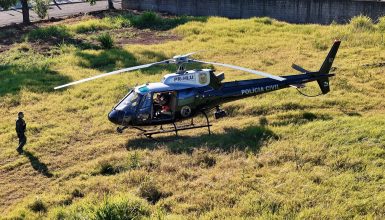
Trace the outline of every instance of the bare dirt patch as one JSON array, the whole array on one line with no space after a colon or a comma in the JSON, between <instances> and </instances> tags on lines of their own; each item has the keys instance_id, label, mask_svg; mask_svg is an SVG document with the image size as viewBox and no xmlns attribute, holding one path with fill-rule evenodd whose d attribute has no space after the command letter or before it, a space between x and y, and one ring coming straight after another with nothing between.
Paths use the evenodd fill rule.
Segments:
<instances>
[{"instance_id":1,"label":"bare dirt patch","mask_svg":"<svg viewBox=\"0 0 385 220\"><path fill-rule=\"evenodd\" d=\"M114 39L115 46L120 47L129 44L142 44L146 45L163 43L169 41L181 40L182 37L177 35L171 31L165 31L149 29L140 29L132 27L126 27L128 28L123 28L111 30L95 31L87 33L73 35L75 36L60 38L50 38L42 40L28 41L32 48L41 53L45 54L49 54L52 47L57 46L63 43L72 44L81 48L89 48L98 49L100 48L95 36L103 32L108 32ZM109 15L117 14L120 12L113 12L109 13L103 12L96 12L91 14L74 16L64 19L41 21L28 26L22 25L13 25L0 28L0 53L9 50L15 44L27 41L24 37L31 31L38 28L59 25L68 25L75 24L81 21L96 18L100 19Z\"/></svg>"},{"instance_id":2,"label":"bare dirt patch","mask_svg":"<svg viewBox=\"0 0 385 220\"><path fill-rule=\"evenodd\" d=\"M116 44L120 45L131 44L144 44L146 45L164 43L162 42L170 41L181 40L182 37L172 33L169 31L159 31L147 29L127 28L123 28L125 29L113 30L110 32L115 38ZM124 33L128 33L129 35L130 36L125 36Z\"/></svg>"}]
</instances>

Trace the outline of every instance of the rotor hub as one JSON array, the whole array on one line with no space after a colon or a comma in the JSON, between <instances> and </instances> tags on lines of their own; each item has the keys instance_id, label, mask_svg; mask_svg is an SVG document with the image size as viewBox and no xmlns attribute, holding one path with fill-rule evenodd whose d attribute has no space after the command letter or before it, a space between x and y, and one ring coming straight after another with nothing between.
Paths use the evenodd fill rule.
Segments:
<instances>
[{"instance_id":1,"label":"rotor hub","mask_svg":"<svg viewBox=\"0 0 385 220\"><path fill-rule=\"evenodd\" d=\"M190 62L189 61L189 60L187 56L179 55L175 56L173 58L174 63L178 65L182 64Z\"/></svg>"}]
</instances>

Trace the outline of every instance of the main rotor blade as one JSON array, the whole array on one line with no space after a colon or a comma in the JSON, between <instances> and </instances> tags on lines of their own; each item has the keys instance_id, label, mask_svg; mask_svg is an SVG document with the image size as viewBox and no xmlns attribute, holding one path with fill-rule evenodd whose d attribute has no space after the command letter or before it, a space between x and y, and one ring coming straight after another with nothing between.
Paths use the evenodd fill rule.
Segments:
<instances>
[{"instance_id":1,"label":"main rotor blade","mask_svg":"<svg viewBox=\"0 0 385 220\"><path fill-rule=\"evenodd\" d=\"M227 64L221 63L211 62L196 60L191 60L192 62L196 62L200 63L209 64L215 65L222 66L230 68L247 72L262 76L266 77L280 81L283 81L287 79L278 76L272 75L268 73L263 72L250 69L238 66Z\"/></svg>"},{"instance_id":2,"label":"main rotor blade","mask_svg":"<svg viewBox=\"0 0 385 220\"><path fill-rule=\"evenodd\" d=\"M187 54L181 55L181 57L187 57L197 53L203 52L203 50L199 51L192 52Z\"/></svg>"},{"instance_id":3,"label":"main rotor blade","mask_svg":"<svg viewBox=\"0 0 385 220\"><path fill-rule=\"evenodd\" d=\"M158 62L142 65L136 66L119 70L114 71L98 75L88 78L83 79L69 83L64 85L58 86L54 88L55 90L58 89L82 83L96 79L108 76L117 74L141 69L150 67L156 65L168 63L171 60L166 60Z\"/></svg>"}]
</instances>

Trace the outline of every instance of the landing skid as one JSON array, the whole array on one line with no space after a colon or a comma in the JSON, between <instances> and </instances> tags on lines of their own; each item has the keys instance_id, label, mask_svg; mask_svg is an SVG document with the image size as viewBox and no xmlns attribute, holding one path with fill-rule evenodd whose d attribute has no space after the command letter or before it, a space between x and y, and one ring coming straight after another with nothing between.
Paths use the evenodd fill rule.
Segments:
<instances>
[{"instance_id":1,"label":"landing skid","mask_svg":"<svg viewBox=\"0 0 385 220\"><path fill-rule=\"evenodd\" d=\"M188 130L202 128L207 127L209 135L211 132L210 128L212 125L209 120L207 114L204 112L202 112L206 119L206 124L194 124L193 117L190 124L177 126L178 125L174 122L173 122L171 127L163 128L163 125L159 126L161 127L157 129L144 129L141 127L134 126L130 127L119 127L117 128L117 132L122 133L124 129L129 128L133 128L139 130L138 136L143 135L148 138L151 139L155 140L152 136L157 134L170 133L175 132L175 135L178 136L178 131Z\"/></svg>"}]
</instances>

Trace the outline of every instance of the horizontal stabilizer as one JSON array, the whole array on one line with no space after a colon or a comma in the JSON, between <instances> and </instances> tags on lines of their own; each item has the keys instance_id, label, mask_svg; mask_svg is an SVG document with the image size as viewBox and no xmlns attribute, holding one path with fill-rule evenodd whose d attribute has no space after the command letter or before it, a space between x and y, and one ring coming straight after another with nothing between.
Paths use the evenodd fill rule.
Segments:
<instances>
[{"instance_id":1,"label":"horizontal stabilizer","mask_svg":"<svg viewBox=\"0 0 385 220\"><path fill-rule=\"evenodd\" d=\"M300 66L297 65L293 63L292 66L292 68L302 73L304 73L311 72L305 69Z\"/></svg>"}]
</instances>

